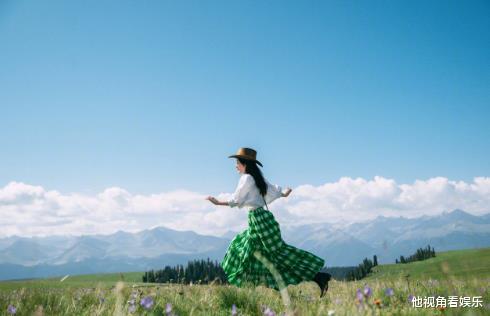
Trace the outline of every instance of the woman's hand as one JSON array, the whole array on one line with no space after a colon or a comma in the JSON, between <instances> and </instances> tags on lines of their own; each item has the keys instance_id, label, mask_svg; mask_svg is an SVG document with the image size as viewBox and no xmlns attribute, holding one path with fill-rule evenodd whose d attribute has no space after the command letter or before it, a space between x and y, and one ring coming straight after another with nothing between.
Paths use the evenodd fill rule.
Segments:
<instances>
[{"instance_id":1,"label":"woman's hand","mask_svg":"<svg viewBox=\"0 0 490 316\"><path fill-rule=\"evenodd\" d=\"M229 206L229 203L226 201L224 201L222 202L211 196L209 196L205 199L208 200L212 203L216 205Z\"/></svg>"},{"instance_id":2,"label":"woman's hand","mask_svg":"<svg viewBox=\"0 0 490 316\"><path fill-rule=\"evenodd\" d=\"M220 202L215 198L211 196L208 196L206 199L210 201L212 203L216 205L220 205Z\"/></svg>"},{"instance_id":3,"label":"woman's hand","mask_svg":"<svg viewBox=\"0 0 490 316\"><path fill-rule=\"evenodd\" d=\"M292 189L290 188L286 188L286 191L283 193L282 194L283 197L285 197L289 196L290 192L291 194Z\"/></svg>"}]
</instances>

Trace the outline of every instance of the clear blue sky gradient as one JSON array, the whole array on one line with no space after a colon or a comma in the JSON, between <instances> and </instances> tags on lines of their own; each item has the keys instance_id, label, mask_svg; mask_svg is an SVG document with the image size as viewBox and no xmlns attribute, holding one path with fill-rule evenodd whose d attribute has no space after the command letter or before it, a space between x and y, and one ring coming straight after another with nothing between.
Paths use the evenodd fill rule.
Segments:
<instances>
[{"instance_id":1,"label":"clear blue sky gradient","mask_svg":"<svg viewBox=\"0 0 490 316\"><path fill-rule=\"evenodd\" d=\"M280 185L319 184L336 181L343 176L371 178L378 175L406 183L437 176L466 181L490 174L490 1L28 1L0 1L0 186L15 180L67 192L95 193L110 186L120 186L134 193L150 193L176 189L186 189L208 194L233 191L237 181L233 160L226 157L242 145L257 148L266 176Z\"/></svg>"}]
</instances>

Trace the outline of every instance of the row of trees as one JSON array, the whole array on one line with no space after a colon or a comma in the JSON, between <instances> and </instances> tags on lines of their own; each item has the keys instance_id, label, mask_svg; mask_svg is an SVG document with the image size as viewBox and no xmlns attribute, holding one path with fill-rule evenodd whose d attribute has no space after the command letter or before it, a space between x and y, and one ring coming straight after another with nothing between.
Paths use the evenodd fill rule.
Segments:
<instances>
[{"instance_id":1,"label":"row of trees","mask_svg":"<svg viewBox=\"0 0 490 316\"><path fill-rule=\"evenodd\" d=\"M371 271L373 267L378 265L377 257L375 254L372 261L366 258L363 261L363 262L349 271L346 276L346 280L350 281L354 280L358 280L363 278L367 276Z\"/></svg>"},{"instance_id":2,"label":"row of trees","mask_svg":"<svg viewBox=\"0 0 490 316\"><path fill-rule=\"evenodd\" d=\"M426 249L421 248L417 249L416 253L408 257L400 256L400 260L396 259L396 264L401 263L401 264L406 263L425 260L436 256L435 253L434 247L431 248L429 244Z\"/></svg>"},{"instance_id":3,"label":"row of trees","mask_svg":"<svg viewBox=\"0 0 490 316\"><path fill-rule=\"evenodd\" d=\"M345 279L349 281L354 280L358 280L363 278L367 276L371 271L372 267L377 266L378 264L376 255L373 255L373 261L366 258L364 259L362 264L360 264L356 267L349 270L346 275ZM425 260L436 256L435 253L435 249L429 245L425 248L420 248L416 250L415 254L408 256L409 257L400 256L400 260L396 259L396 264L401 263L407 263L417 261Z\"/></svg>"},{"instance_id":4,"label":"row of trees","mask_svg":"<svg viewBox=\"0 0 490 316\"><path fill-rule=\"evenodd\" d=\"M206 284L210 282L215 281L222 283L227 283L225 272L217 261L212 262L208 257L207 260L197 260L189 261L186 267L182 265L177 265L173 267L169 266L165 266L164 269L146 271L142 278L143 282L156 283L178 283L189 284L189 282Z\"/></svg>"},{"instance_id":5,"label":"row of trees","mask_svg":"<svg viewBox=\"0 0 490 316\"><path fill-rule=\"evenodd\" d=\"M160 283L184 283L182 284L197 283L208 284L209 282L216 281L222 283L228 283L226 276L220 264L216 261L212 262L208 257L207 260L197 260L189 261L186 267L182 265L177 265L173 267L167 266L160 270L151 270L144 273L143 278L143 282ZM356 267L340 267L334 271L330 267L329 272L337 279L344 279L348 281L359 280L365 277L370 273L372 268L378 265L377 255L373 255L373 260L366 258ZM424 260L435 256L435 249L429 245L425 248L421 248L417 249L416 253L407 257L400 256L400 260L396 259L396 263L406 263Z\"/></svg>"}]
</instances>

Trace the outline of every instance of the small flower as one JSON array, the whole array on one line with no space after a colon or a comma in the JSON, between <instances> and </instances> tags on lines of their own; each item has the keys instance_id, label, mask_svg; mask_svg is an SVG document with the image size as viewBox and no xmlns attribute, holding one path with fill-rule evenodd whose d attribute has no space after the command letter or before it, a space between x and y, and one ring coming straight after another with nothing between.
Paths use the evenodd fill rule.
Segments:
<instances>
[{"instance_id":1,"label":"small flower","mask_svg":"<svg viewBox=\"0 0 490 316\"><path fill-rule=\"evenodd\" d=\"M391 288L387 288L385 291L385 295L389 296L393 296L394 294L394 290Z\"/></svg>"},{"instance_id":2,"label":"small flower","mask_svg":"<svg viewBox=\"0 0 490 316\"><path fill-rule=\"evenodd\" d=\"M134 313L136 311L136 307L135 305L136 301L135 298L130 299L132 300L127 301L129 304L128 310L130 313Z\"/></svg>"},{"instance_id":3,"label":"small flower","mask_svg":"<svg viewBox=\"0 0 490 316\"><path fill-rule=\"evenodd\" d=\"M356 299L360 302L362 302L364 297L363 294L360 289L357 289L356 294Z\"/></svg>"},{"instance_id":4,"label":"small flower","mask_svg":"<svg viewBox=\"0 0 490 316\"><path fill-rule=\"evenodd\" d=\"M378 298L377 297L374 301L374 305L375 303L379 308L381 305L381 300Z\"/></svg>"},{"instance_id":5,"label":"small flower","mask_svg":"<svg viewBox=\"0 0 490 316\"><path fill-rule=\"evenodd\" d=\"M145 309L149 310L153 306L154 302L152 298L153 297L147 296L143 298L140 303Z\"/></svg>"},{"instance_id":6,"label":"small flower","mask_svg":"<svg viewBox=\"0 0 490 316\"><path fill-rule=\"evenodd\" d=\"M266 307L263 312L264 316L276 316L275 312L271 309L268 307Z\"/></svg>"},{"instance_id":7,"label":"small flower","mask_svg":"<svg viewBox=\"0 0 490 316\"><path fill-rule=\"evenodd\" d=\"M364 289L364 292L363 293L365 297L369 297L372 293L372 289L368 286L366 285Z\"/></svg>"},{"instance_id":8,"label":"small flower","mask_svg":"<svg viewBox=\"0 0 490 316\"><path fill-rule=\"evenodd\" d=\"M167 303L166 306L166 307L165 311L168 316L171 312L172 311L172 307L171 303Z\"/></svg>"},{"instance_id":9,"label":"small flower","mask_svg":"<svg viewBox=\"0 0 490 316\"><path fill-rule=\"evenodd\" d=\"M16 312L17 308L14 306L10 304L9 303L7 310L8 313L12 315L16 314Z\"/></svg>"},{"instance_id":10,"label":"small flower","mask_svg":"<svg viewBox=\"0 0 490 316\"><path fill-rule=\"evenodd\" d=\"M334 302L334 303L338 305L342 303L342 299L338 298L336 298Z\"/></svg>"},{"instance_id":11,"label":"small flower","mask_svg":"<svg viewBox=\"0 0 490 316\"><path fill-rule=\"evenodd\" d=\"M408 298L408 302L411 303L413 302L414 296L415 295L409 295Z\"/></svg>"},{"instance_id":12,"label":"small flower","mask_svg":"<svg viewBox=\"0 0 490 316\"><path fill-rule=\"evenodd\" d=\"M128 311L131 313L134 313L136 310L136 306L135 305L131 305L128 307Z\"/></svg>"},{"instance_id":13,"label":"small flower","mask_svg":"<svg viewBox=\"0 0 490 316\"><path fill-rule=\"evenodd\" d=\"M328 316L332 316L335 315L335 311L333 310L329 310L327 313Z\"/></svg>"},{"instance_id":14,"label":"small flower","mask_svg":"<svg viewBox=\"0 0 490 316\"><path fill-rule=\"evenodd\" d=\"M232 307L232 315L237 315L237 309L235 304L233 304Z\"/></svg>"}]
</instances>

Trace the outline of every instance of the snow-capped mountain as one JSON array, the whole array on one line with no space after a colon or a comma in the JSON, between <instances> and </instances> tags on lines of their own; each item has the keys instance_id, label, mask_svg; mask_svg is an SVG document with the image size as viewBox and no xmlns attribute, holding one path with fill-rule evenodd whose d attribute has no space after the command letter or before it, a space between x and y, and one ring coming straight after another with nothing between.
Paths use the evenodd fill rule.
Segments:
<instances>
[{"instance_id":1,"label":"snow-capped mountain","mask_svg":"<svg viewBox=\"0 0 490 316\"><path fill-rule=\"evenodd\" d=\"M141 271L161 268L165 265L185 264L191 259L207 259L221 261L231 240L238 232L228 231L220 237L201 235L191 231L178 231L163 227L158 227L134 233L121 231L108 235L25 237L14 236L0 239L0 279L6 279L53 276L57 275L129 271ZM406 256L429 244L437 251L486 247L490 246L490 214L475 216L461 210L456 210L435 216L423 216L418 218L390 217L379 216L372 220L349 224L343 227L326 223L281 227L282 237L286 243L310 251L325 259L326 267L341 266L355 266L367 258L377 255L379 263L392 263L401 255Z\"/></svg>"}]
</instances>

